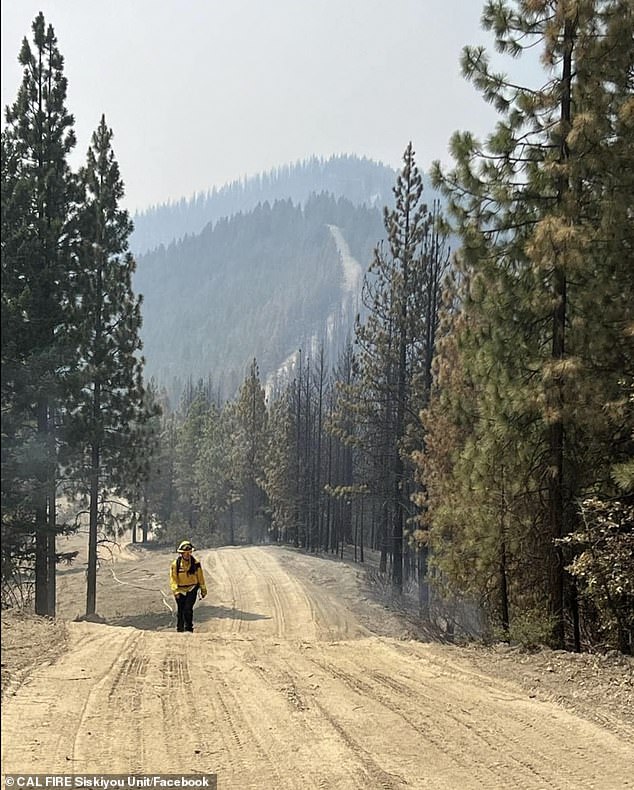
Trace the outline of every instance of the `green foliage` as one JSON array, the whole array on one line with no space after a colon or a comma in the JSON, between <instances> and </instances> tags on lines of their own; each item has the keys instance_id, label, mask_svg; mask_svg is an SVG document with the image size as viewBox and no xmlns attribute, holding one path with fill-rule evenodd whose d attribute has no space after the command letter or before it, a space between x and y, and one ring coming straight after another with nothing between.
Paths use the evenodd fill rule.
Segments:
<instances>
[{"instance_id":1,"label":"green foliage","mask_svg":"<svg viewBox=\"0 0 634 790\"><path fill-rule=\"evenodd\" d=\"M239 426L239 441L245 451L238 469L238 478L244 492L247 520L251 541L262 541L265 533L265 526L262 519L264 498L266 456L269 448L268 419L265 392L260 381L257 363L255 358L251 365L249 374L241 386L236 403L236 414Z\"/></svg>"},{"instance_id":2,"label":"green foliage","mask_svg":"<svg viewBox=\"0 0 634 790\"><path fill-rule=\"evenodd\" d=\"M131 243L135 254L140 255L188 236L197 235L209 224L237 214L250 214L260 205L273 205L278 201L290 200L297 205L305 205L313 195L330 194L338 201L341 197L346 205L382 206L389 203L395 176L394 170L386 165L352 155L336 155L326 159L314 156L309 159L284 166L201 193L176 201L151 207L134 215L135 230ZM362 228L358 235L355 228L348 228L352 230L350 244L353 254L361 260L367 260L361 249L368 239Z\"/></svg>"},{"instance_id":3,"label":"green foliage","mask_svg":"<svg viewBox=\"0 0 634 790\"><path fill-rule=\"evenodd\" d=\"M593 491L614 492L614 478L625 483L633 449L633 415L627 404L633 367L629 297L634 287L632 257L634 230L626 214L632 210L632 38L634 19L631 5L617 0L584 0L578 3L488 2L483 13L483 25L494 32L496 48L515 57L540 46L545 70L544 85L523 87L492 71L483 48L466 48L462 70L498 110L501 120L483 145L468 133L454 135L451 146L457 166L448 174L435 167L435 181L445 189L462 243L457 262L459 274L454 301L447 305L451 335L442 342L436 367L438 388L425 418L429 450L438 457L417 457L422 473L430 474L427 495L436 565L455 582L483 595L503 621L535 610L541 623L554 616L553 645L562 646L580 633L577 626L567 634L564 625L575 618L573 586L564 571L562 537L578 529L575 501ZM450 447L441 447L442 430L449 431ZM526 595L526 590L544 590L544 596Z\"/></svg>"},{"instance_id":4,"label":"green foliage","mask_svg":"<svg viewBox=\"0 0 634 790\"><path fill-rule=\"evenodd\" d=\"M295 427L290 392L286 392L271 405L269 417L270 445L265 460L265 478L264 487L267 497L273 533L279 537L291 535L295 525L296 503L296 467L294 447Z\"/></svg>"},{"instance_id":5,"label":"green foliage","mask_svg":"<svg viewBox=\"0 0 634 790\"><path fill-rule=\"evenodd\" d=\"M198 470L199 459L203 448L203 432L209 408L209 404L200 384L198 389L184 416L180 429L177 434L175 469L175 482L179 497L177 510L180 521L185 525L191 540L195 538L200 540L199 523L201 502L200 477Z\"/></svg>"},{"instance_id":6,"label":"green foliage","mask_svg":"<svg viewBox=\"0 0 634 790\"><path fill-rule=\"evenodd\" d=\"M383 503L382 546L384 565L389 544L393 554L393 580L395 588L402 589L403 527L414 514L410 496L416 486L410 454L422 444L422 435L419 414L428 399L431 382L431 363L435 342L442 279L448 264L447 241L438 205L429 208L423 201L423 181L410 143L406 149L394 189L394 209L385 208L384 217L387 245L379 244L364 282L363 297L367 313L356 325L355 381L341 381L340 387L341 400L331 427L338 436L365 456L363 468L364 480L347 480L346 485L364 484Z\"/></svg>"},{"instance_id":7,"label":"green foliage","mask_svg":"<svg viewBox=\"0 0 634 790\"><path fill-rule=\"evenodd\" d=\"M500 640L518 644L526 650L535 650L550 643L554 625L554 618L544 614L543 609L525 609L519 611L512 619L510 627L506 630L498 628L494 629L494 636Z\"/></svg>"},{"instance_id":8,"label":"green foliage","mask_svg":"<svg viewBox=\"0 0 634 790\"><path fill-rule=\"evenodd\" d=\"M634 459L621 463L615 464L612 469L612 476L618 488L625 492L630 492L634 491Z\"/></svg>"},{"instance_id":9,"label":"green foliage","mask_svg":"<svg viewBox=\"0 0 634 790\"><path fill-rule=\"evenodd\" d=\"M119 204L124 195L124 188L112 147L112 133L103 116L87 152L87 162L80 172L78 180L84 196L75 218L79 241L77 246L78 280L81 290L81 298L73 313L74 335L79 363L74 376L76 405L66 431L89 457L92 448L98 448L100 459L99 486L121 494L132 489L145 473L146 427L155 410L155 406L148 410L143 382L143 361L140 354L141 299L131 290L135 263L127 248L132 227L128 214ZM90 457L82 458L80 453L79 466L90 465ZM88 480L80 474L78 485L89 486Z\"/></svg>"},{"instance_id":10,"label":"green foliage","mask_svg":"<svg viewBox=\"0 0 634 790\"><path fill-rule=\"evenodd\" d=\"M599 613L606 642L624 652L631 652L634 641L634 504L631 497L627 500L603 501L597 498L589 498L582 503L581 510L583 522L581 528L562 539L561 543L572 548L575 556L568 569L575 578L581 595L587 597L593 604Z\"/></svg>"},{"instance_id":11,"label":"green foliage","mask_svg":"<svg viewBox=\"0 0 634 790\"><path fill-rule=\"evenodd\" d=\"M172 542L184 534L201 546L231 544L244 540L261 541L265 536L265 497L266 473L265 464L268 457L268 412L255 360L236 400L220 407L210 400L210 389L201 381L186 394L178 412L170 414L166 405L156 453L151 467L150 484L147 490L147 504L150 520L156 524L155 535L160 542Z\"/></svg>"}]
</instances>

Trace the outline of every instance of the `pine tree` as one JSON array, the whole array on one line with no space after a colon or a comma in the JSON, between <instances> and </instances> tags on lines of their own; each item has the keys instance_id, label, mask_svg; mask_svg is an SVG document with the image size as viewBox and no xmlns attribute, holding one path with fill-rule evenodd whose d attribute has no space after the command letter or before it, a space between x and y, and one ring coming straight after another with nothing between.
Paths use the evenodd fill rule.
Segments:
<instances>
[{"instance_id":1,"label":"pine tree","mask_svg":"<svg viewBox=\"0 0 634 790\"><path fill-rule=\"evenodd\" d=\"M232 502L231 461L231 434L225 430L227 424L213 403L205 415L202 431L200 452L196 469L197 488L200 497L201 529L209 538L213 534L219 535L222 521Z\"/></svg>"},{"instance_id":2,"label":"pine tree","mask_svg":"<svg viewBox=\"0 0 634 790\"><path fill-rule=\"evenodd\" d=\"M246 451L242 460L241 479L244 490L244 496L250 540L254 542L263 540L261 517L261 509L264 502L265 461L268 446L268 417L265 392L260 382L257 363L254 358L249 373L240 390L236 406L242 437L242 444Z\"/></svg>"},{"instance_id":3,"label":"pine tree","mask_svg":"<svg viewBox=\"0 0 634 790\"><path fill-rule=\"evenodd\" d=\"M199 488L200 476L197 472L203 448L203 431L209 406L201 383L193 390L189 404L182 423L179 427L176 450L176 488L178 492L178 501L177 516L182 524L186 525L190 540L194 540L198 533L200 522L201 493Z\"/></svg>"},{"instance_id":4,"label":"pine tree","mask_svg":"<svg viewBox=\"0 0 634 790\"><path fill-rule=\"evenodd\" d=\"M226 448L226 468L227 472L226 487L227 516L226 520L227 538L230 545L237 545L238 533L236 521L236 513L243 498L244 494L242 483L243 460L246 455L247 450L245 442L246 438L242 429L236 400L225 404L221 414L221 430Z\"/></svg>"},{"instance_id":5,"label":"pine tree","mask_svg":"<svg viewBox=\"0 0 634 790\"><path fill-rule=\"evenodd\" d=\"M361 493L369 490L382 501L388 501L381 484L386 475L373 476L368 469L375 460L381 468L384 456L377 451L376 425L381 425L373 420L375 411L360 384L360 373L352 344L349 339L333 372L334 382L326 428L329 434L326 489L330 497L326 504L327 535L326 546L331 552L343 551L346 534L345 526L351 522L349 503ZM387 550L385 541L381 548ZM383 552L382 559L387 557Z\"/></svg>"},{"instance_id":6,"label":"pine tree","mask_svg":"<svg viewBox=\"0 0 634 790\"><path fill-rule=\"evenodd\" d=\"M81 362L77 374L77 406L69 425L69 435L77 451L76 484L89 495L89 535L86 614L94 614L96 601L97 544L100 524L104 528L109 498L131 491L147 472L148 460L143 454L150 451L144 430L151 416L146 406L142 374L144 361L140 355L141 300L133 293L132 284L135 262L128 250L128 240L133 228L128 213L119 206L124 194L124 187L112 147L112 134L103 116L88 149L86 166L80 171L79 181L85 196L77 212L76 223L80 240L78 248L80 299L75 312L77 351Z\"/></svg>"},{"instance_id":7,"label":"pine tree","mask_svg":"<svg viewBox=\"0 0 634 790\"><path fill-rule=\"evenodd\" d=\"M385 225L388 236L388 250L378 247L364 285L364 301L369 312L364 324L357 326L361 380L359 389L361 409L365 409L375 433L380 437L380 454L386 463L381 478L389 482L383 499L385 511L384 529L387 536L387 516L391 518L390 541L393 559L392 581L396 592L402 592L404 535L407 520L412 517L411 502L413 471L407 458L416 443L421 443L419 414L428 397L429 385L428 367L432 351L428 346L436 329L428 326L429 321L436 322L435 311L430 312L430 297L437 301L437 287L430 289L429 284L436 270L447 264L437 228L438 219L422 201L423 182L415 163L411 142L406 149L394 189L395 208L385 210Z\"/></svg>"},{"instance_id":8,"label":"pine tree","mask_svg":"<svg viewBox=\"0 0 634 790\"><path fill-rule=\"evenodd\" d=\"M163 450L169 450L169 444L163 445L165 419L162 402L168 406L165 398L160 397L154 379L150 379L144 390L143 404L145 413L140 421L135 424L135 434L134 451L131 457L135 466L130 474L124 474L122 490L132 513L128 520L132 532L131 539L133 544L139 541L138 532L140 528L142 542L147 543L150 532L157 526L158 514L156 508L164 496L168 501L171 493L171 480L168 454ZM167 461L166 468L162 465Z\"/></svg>"},{"instance_id":9,"label":"pine tree","mask_svg":"<svg viewBox=\"0 0 634 790\"><path fill-rule=\"evenodd\" d=\"M162 416L158 439L158 445L152 461L150 484L150 498L149 507L159 531L168 528L172 523L177 504L176 477L176 457L177 435L176 415L169 411L169 403L162 397L161 408Z\"/></svg>"},{"instance_id":10,"label":"pine tree","mask_svg":"<svg viewBox=\"0 0 634 790\"><path fill-rule=\"evenodd\" d=\"M29 493L23 498L21 524L31 521L34 533L35 609L38 614L55 614L55 596L57 463L56 424L61 416L65 373L73 367L67 341L70 307L74 302L71 257L72 236L67 225L75 197L67 158L75 143L72 118L65 106L67 84L54 30L39 13L34 21L32 46L25 37L18 58L25 71L15 104L6 109L7 126L3 135L3 203L9 235L3 238L3 307L8 306L9 335L3 339L3 374L8 382L3 392L3 414L21 415L20 424L31 426L19 436L12 434L20 448L12 459L22 458L12 471L24 481Z\"/></svg>"},{"instance_id":11,"label":"pine tree","mask_svg":"<svg viewBox=\"0 0 634 790\"><path fill-rule=\"evenodd\" d=\"M295 495L295 436L293 416L293 401L290 387L271 406L269 417L270 447L265 459L265 482L264 487L269 505L274 540L281 541L289 540L294 533L294 516L296 508Z\"/></svg>"},{"instance_id":12,"label":"pine tree","mask_svg":"<svg viewBox=\"0 0 634 790\"><path fill-rule=\"evenodd\" d=\"M20 199L19 161L12 141L4 129L1 136L2 152L0 163L2 168L1 201L2 287L1 291L2 361L1 395L2 411L2 485L0 491L2 506L2 605L23 601L30 591L20 584L23 569L32 569L33 557L31 538L34 528L32 507L24 491L31 488L34 482L28 479L30 472L20 458L26 439L23 428L29 421L27 410L20 397L21 384L19 380L22 319L19 298L21 290L19 269L16 264L20 247L23 210Z\"/></svg>"}]
</instances>

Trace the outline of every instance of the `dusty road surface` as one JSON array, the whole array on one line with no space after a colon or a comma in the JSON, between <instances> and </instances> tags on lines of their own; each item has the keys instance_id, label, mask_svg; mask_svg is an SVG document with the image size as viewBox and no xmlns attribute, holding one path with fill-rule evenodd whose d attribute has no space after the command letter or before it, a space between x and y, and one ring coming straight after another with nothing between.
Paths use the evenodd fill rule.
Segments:
<instances>
[{"instance_id":1,"label":"dusty road surface","mask_svg":"<svg viewBox=\"0 0 634 790\"><path fill-rule=\"evenodd\" d=\"M100 572L97 609L113 624L70 622L68 649L55 662L41 666L5 696L2 752L3 772L118 773L217 773L219 790L274 789L412 789L457 790L511 788L525 790L618 790L634 786L634 729L628 720L606 713L604 723L527 692L522 684L473 663L459 648L410 640L377 604L364 598L354 568L271 547L241 547L199 552L209 585L209 596L195 607L195 634L175 633L172 615L162 600L170 554L130 551L119 557L113 573ZM80 610L83 574L71 568L60 579L60 607L70 618Z\"/></svg>"}]
</instances>

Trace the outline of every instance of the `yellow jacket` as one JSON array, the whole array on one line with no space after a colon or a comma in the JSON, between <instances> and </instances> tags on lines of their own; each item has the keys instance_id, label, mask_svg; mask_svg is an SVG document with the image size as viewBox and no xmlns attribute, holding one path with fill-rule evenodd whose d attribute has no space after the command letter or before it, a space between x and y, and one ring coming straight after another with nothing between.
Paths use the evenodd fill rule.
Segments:
<instances>
[{"instance_id":1,"label":"yellow jacket","mask_svg":"<svg viewBox=\"0 0 634 790\"><path fill-rule=\"evenodd\" d=\"M206 586L203 573L202 566L192 555L189 561L182 557L177 558L171 563L170 572L170 586L171 590L174 595L185 594L198 585L203 597L207 594ZM189 574L188 571L192 562L196 563L197 567L195 574ZM177 567L180 559L180 568Z\"/></svg>"}]
</instances>

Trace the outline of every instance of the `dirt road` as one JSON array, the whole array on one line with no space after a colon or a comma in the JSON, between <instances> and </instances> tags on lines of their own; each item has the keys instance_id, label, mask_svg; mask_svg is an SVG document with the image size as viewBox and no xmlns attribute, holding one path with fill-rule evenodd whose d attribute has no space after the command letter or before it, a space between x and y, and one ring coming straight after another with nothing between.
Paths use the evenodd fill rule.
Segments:
<instances>
[{"instance_id":1,"label":"dirt road","mask_svg":"<svg viewBox=\"0 0 634 790\"><path fill-rule=\"evenodd\" d=\"M103 577L98 590L99 612L110 606L109 625L69 622L70 648L56 663L41 667L7 697L3 715L3 772L120 773L217 773L219 790L274 789L432 789L613 790L634 786L634 731L628 724L616 722L605 728L556 704L532 698L521 685L475 668L456 648L386 635L385 616L377 605L361 599L354 570L271 547L247 547L200 552L211 593L196 606L195 634L174 633L172 616L160 599L170 555L152 552L120 558L112 578ZM77 596L82 574L69 572L60 585L60 605L68 608ZM139 611L140 601L150 594L158 601L153 611Z\"/></svg>"}]
</instances>

